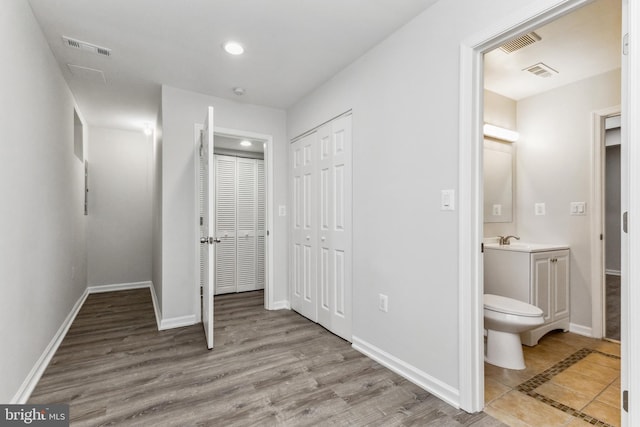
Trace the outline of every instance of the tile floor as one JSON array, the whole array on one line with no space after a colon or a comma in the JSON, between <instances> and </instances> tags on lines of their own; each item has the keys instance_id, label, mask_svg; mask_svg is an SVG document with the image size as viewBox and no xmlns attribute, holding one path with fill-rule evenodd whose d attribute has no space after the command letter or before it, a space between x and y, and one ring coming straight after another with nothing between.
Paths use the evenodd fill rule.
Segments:
<instances>
[{"instance_id":1,"label":"tile floor","mask_svg":"<svg viewBox=\"0 0 640 427\"><path fill-rule=\"evenodd\" d=\"M527 368L519 371L500 368L485 363L485 412L510 426L522 427L563 426L620 426L620 344L593 339L570 333L552 332L543 337L536 347L523 347Z\"/></svg>"}]
</instances>

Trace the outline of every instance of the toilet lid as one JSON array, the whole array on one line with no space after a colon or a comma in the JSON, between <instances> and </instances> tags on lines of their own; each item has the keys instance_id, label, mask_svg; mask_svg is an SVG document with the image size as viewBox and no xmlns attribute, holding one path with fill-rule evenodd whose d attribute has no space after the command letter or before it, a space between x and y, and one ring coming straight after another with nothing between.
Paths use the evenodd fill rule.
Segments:
<instances>
[{"instance_id":1,"label":"toilet lid","mask_svg":"<svg viewBox=\"0 0 640 427\"><path fill-rule=\"evenodd\" d=\"M533 305L517 300L510 298L497 295L488 294L484 294L484 308L494 311L503 313L529 317L536 317L542 315L543 311L539 308Z\"/></svg>"}]
</instances>

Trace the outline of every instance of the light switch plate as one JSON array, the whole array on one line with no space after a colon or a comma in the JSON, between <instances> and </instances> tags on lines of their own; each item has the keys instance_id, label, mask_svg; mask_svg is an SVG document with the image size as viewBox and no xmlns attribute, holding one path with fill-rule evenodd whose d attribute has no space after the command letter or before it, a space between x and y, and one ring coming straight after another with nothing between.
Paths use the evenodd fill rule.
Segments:
<instances>
[{"instance_id":1,"label":"light switch plate","mask_svg":"<svg viewBox=\"0 0 640 427\"><path fill-rule=\"evenodd\" d=\"M501 216L502 214L502 205L500 204L494 204L492 208L492 215L495 216Z\"/></svg>"},{"instance_id":2,"label":"light switch plate","mask_svg":"<svg viewBox=\"0 0 640 427\"><path fill-rule=\"evenodd\" d=\"M541 202L537 202L539 203L535 203L534 207L536 216L541 216L546 215L546 207L545 203Z\"/></svg>"},{"instance_id":3,"label":"light switch plate","mask_svg":"<svg viewBox=\"0 0 640 427\"><path fill-rule=\"evenodd\" d=\"M586 215L586 202L571 202L570 205L570 215L578 216L582 216Z\"/></svg>"},{"instance_id":4,"label":"light switch plate","mask_svg":"<svg viewBox=\"0 0 640 427\"><path fill-rule=\"evenodd\" d=\"M451 211L455 210L455 190L451 189L441 190L441 210L446 211Z\"/></svg>"},{"instance_id":5,"label":"light switch plate","mask_svg":"<svg viewBox=\"0 0 640 427\"><path fill-rule=\"evenodd\" d=\"M286 216L286 206L284 205L279 205L279 216Z\"/></svg>"},{"instance_id":6,"label":"light switch plate","mask_svg":"<svg viewBox=\"0 0 640 427\"><path fill-rule=\"evenodd\" d=\"M387 312L388 312L388 296L383 294L379 294L379 303L378 307L380 311Z\"/></svg>"}]
</instances>

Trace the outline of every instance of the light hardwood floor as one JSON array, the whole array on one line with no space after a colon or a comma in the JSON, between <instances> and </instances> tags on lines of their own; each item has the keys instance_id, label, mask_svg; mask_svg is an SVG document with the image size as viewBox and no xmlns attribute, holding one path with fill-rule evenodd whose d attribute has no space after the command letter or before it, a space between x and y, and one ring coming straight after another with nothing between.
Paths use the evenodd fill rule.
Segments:
<instances>
[{"instance_id":1,"label":"light hardwood floor","mask_svg":"<svg viewBox=\"0 0 640 427\"><path fill-rule=\"evenodd\" d=\"M380 426L407 425L430 426L498 426L503 424L484 413L468 414L452 407L352 349L349 343L291 311L265 311L262 291L215 297L215 348L210 352L206 348L201 325L157 332L149 289L90 295L31 397L30 403L69 403L72 425L109 425L180 426L195 425L234 426L272 425L295 426L309 425Z\"/></svg>"}]
</instances>

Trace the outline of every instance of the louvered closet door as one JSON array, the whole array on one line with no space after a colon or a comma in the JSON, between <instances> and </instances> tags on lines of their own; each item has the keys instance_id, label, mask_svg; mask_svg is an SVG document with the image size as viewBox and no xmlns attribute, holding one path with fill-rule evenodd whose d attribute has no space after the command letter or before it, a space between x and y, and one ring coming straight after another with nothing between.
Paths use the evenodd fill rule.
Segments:
<instances>
[{"instance_id":1,"label":"louvered closet door","mask_svg":"<svg viewBox=\"0 0 640 427\"><path fill-rule=\"evenodd\" d=\"M215 193L216 201L216 237L221 241L217 244L216 257L216 282L215 294L236 292L236 161L235 157L215 155L216 169L216 189Z\"/></svg>"},{"instance_id":2,"label":"louvered closet door","mask_svg":"<svg viewBox=\"0 0 640 427\"><path fill-rule=\"evenodd\" d=\"M256 193L257 180L256 161L253 159L237 158L237 250L236 254L237 272L237 291L242 292L256 289L257 258L256 235L257 206Z\"/></svg>"},{"instance_id":3,"label":"louvered closet door","mask_svg":"<svg viewBox=\"0 0 640 427\"><path fill-rule=\"evenodd\" d=\"M292 276L290 279L292 284L291 303L293 309L313 321L317 321L316 271L317 237L316 223L317 211L315 173L315 160L317 133L313 133L291 144L290 149L291 173L292 226L291 271Z\"/></svg>"},{"instance_id":4,"label":"louvered closet door","mask_svg":"<svg viewBox=\"0 0 640 427\"><path fill-rule=\"evenodd\" d=\"M351 116L346 116L335 120L319 129L318 135L319 154L318 158L319 170L319 218L318 223L319 233L318 274L318 322L332 332L351 342L352 313L351 308L351 259L352 255L351 248Z\"/></svg>"},{"instance_id":5,"label":"louvered closet door","mask_svg":"<svg viewBox=\"0 0 640 427\"><path fill-rule=\"evenodd\" d=\"M257 246L257 258L256 289L264 289L265 285L265 265L266 229L266 218L265 177L264 160L256 160L257 181L256 188L257 210L256 232Z\"/></svg>"}]
</instances>

